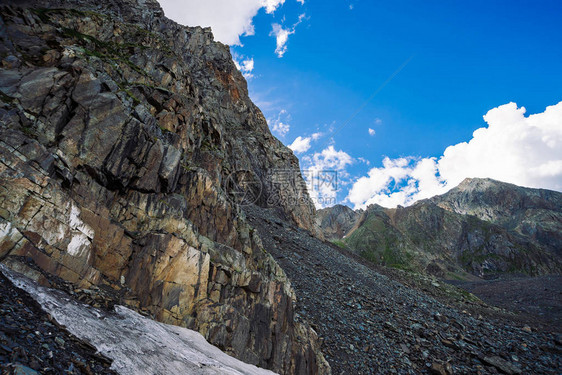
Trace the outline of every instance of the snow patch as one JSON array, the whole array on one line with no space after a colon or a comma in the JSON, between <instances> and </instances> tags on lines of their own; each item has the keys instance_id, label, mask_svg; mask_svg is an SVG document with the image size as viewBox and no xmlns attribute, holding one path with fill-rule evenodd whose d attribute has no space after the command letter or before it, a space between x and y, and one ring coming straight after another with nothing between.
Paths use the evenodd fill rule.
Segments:
<instances>
[{"instance_id":1,"label":"snow patch","mask_svg":"<svg viewBox=\"0 0 562 375\"><path fill-rule=\"evenodd\" d=\"M87 237L83 234L78 232L72 238L70 242L67 247L67 252L71 255L77 257L81 257L89 254L90 242Z\"/></svg>"},{"instance_id":2,"label":"snow patch","mask_svg":"<svg viewBox=\"0 0 562 375\"><path fill-rule=\"evenodd\" d=\"M10 236L12 231L12 224L9 222L2 222L4 223L0 223L0 240L4 240L5 238Z\"/></svg>"},{"instance_id":3,"label":"snow patch","mask_svg":"<svg viewBox=\"0 0 562 375\"><path fill-rule=\"evenodd\" d=\"M91 239L93 238L95 233L93 229L81 220L79 216L81 212L79 208L73 203L71 203L70 224L71 228L79 231L83 233L87 237Z\"/></svg>"},{"instance_id":4,"label":"snow patch","mask_svg":"<svg viewBox=\"0 0 562 375\"><path fill-rule=\"evenodd\" d=\"M90 256L89 250L91 243L90 239L94 237L95 232L92 228L81 220L80 217L81 212L78 206L71 202L71 207L69 221L70 226L73 231L71 240L67 247L67 252L71 255L77 257Z\"/></svg>"},{"instance_id":5,"label":"snow patch","mask_svg":"<svg viewBox=\"0 0 562 375\"><path fill-rule=\"evenodd\" d=\"M101 354L113 360L111 368L121 374L126 375L181 374L204 375L272 375L275 373L242 362L229 356L207 342L201 334L188 329L156 322L142 316L123 306L115 306L115 312L109 313L75 301L62 291L41 287L34 282L0 264L0 270L18 287L26 291L52 316L70 332L81 339L94 345Z\"/></svg>"}]
</instances>

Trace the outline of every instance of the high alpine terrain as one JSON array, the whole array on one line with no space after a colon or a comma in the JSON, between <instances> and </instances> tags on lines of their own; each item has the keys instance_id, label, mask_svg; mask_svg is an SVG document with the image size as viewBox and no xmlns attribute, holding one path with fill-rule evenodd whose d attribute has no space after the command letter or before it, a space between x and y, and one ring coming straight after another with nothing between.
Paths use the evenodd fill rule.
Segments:
<instances>
[{"instance_id":1,"label":"high alpine terrain","mask_svg":"<svg viewBox=\"0 0 562 375\"><path fill-rule=\"evenodd\" d=\"M366 210L353 211L347 207L337 206L320 210L317 221L326 237L342 241L337 243L348 247L373 262L404 269L427 273L446 279L471 279L471 276L489 277L507 273L533 275L560 274L562 268L562 193L541 189L526 188L489 179L474 179L464 180L459 186L440 196L416 202L413 206L390 209L371 204Z\"/></svg>"},{"instance_id":2,"label":"high alpine terrain","mask_svg":"<svg viewBox=\"0 0 562 375\"><path fill-rule=\"evenodd\" d=\"M433 200L393 211L374 206L358 213L344 207L317 215L293 153L271 134L262 112L250 101L245 80L235 66L228 47L213 40L211 29L181 26L166 18L156 0L10 0L0 3L0 269L0 367L5 374L145 374L176 373L217 374L351 374L559 374L562 369L562 339L557 329L523 315L489 306L471 294L427 276L377 266L356 254L402 268L426 269L430 274L463 275L513 271L542 274L559 271L559 223L559 195L540 191L533 200L518 192L521 202L512 208L513 197L481 211L478 207L489 200L459 190L448 200ZM323 239L344 237L343 248Z\"/></svg>"}]
</instances>

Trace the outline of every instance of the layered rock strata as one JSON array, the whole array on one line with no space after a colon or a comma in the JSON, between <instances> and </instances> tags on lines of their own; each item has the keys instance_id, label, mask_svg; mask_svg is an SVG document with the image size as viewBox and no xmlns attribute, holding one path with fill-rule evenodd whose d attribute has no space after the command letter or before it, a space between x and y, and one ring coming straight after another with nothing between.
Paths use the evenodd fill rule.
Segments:
<instances>
[{"instance_id":1,"label":"layered rock strata","mask_svg":"<svg viewBox=\"0 0 562 375\"><path fill-rule=\"evenodd\" d=\"M0 259L12 267L37 276L18 259L31 259L40 269L84 288L108 287L120 293L125 304L146 311L157 320L198 330L210 342L241 360L283 373L309 373L328 372L315 332L307 325L294 319L295 295L285 274L269 254L239 207L239 194L261 206L276 205L286 218L304 228L314 230L314 211L298 169L298 159L269 132L264 116L248 97L245 80L232 62L228 47L214 41L210 29L183 27L166 18L155 0L117 0L102 2L73 1L19 2L1 6L0 31L0 213ZM301 198L299 205L290 205L280 192Z\"/></svg>"}]
</instances>

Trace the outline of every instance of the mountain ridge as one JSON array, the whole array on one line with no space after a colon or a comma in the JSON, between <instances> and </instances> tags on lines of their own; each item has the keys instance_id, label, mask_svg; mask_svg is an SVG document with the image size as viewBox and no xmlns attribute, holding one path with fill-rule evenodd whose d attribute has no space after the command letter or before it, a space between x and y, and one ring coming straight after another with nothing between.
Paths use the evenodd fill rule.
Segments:
<instances>
[{"instance_id":1,"label":"mountain ridge","mask_svg":"<svg viewBox=\"0 0 562 375\"><path fill-rule=\"evenodd\" d=\"M227 46L214 42L210 29L181 26L165 18L155 0L110 0L102 3L84 0L6 1L0 7L0 263L42 285L57 289L63 301L87 301L84 311L114 314L116 305L124 305L150 319L196 330L219 349L243 361L284 374L331 374L331 366L340 373L498 373L555 373L560 367L560 338L489 307L470 294L427 278L400 272L383 274L367 263L322 240L315 222L315 210L299 170L297 157L269 132L264 116L249 99L245 80L234 64ZM35 337L12 306L26 310L25 301L15 300L1 303L9 318L0 319L2 351L0 367L18 360L38 368L22 343ZM65 349L59 336L33 351L45 365ZM382 208L373 207L371 213L380 225L422 218L395 211L389 217ZM430 218L456 215L434 205L423 214ZM27 334L18 343L10 338L14 332ZM73 362L58 363L58 368L69 369ZM343 233L346 228L335 226L335 233ZM427 224L442 224L438 219Z\"/></svg>"},{"instance_id":2,"label":"mountain ridge","mask_svg":"<svg viewBox=\"0 0 562 375\"><path fill-rule=\"evenodd\" d=\"M350 247L375 262L426 272L443 277L466 277L467 272L475 276L487 276L495 273L520 272L533 275L561 272L560 249L562 245L562 193L543 189L530 189L489 179L465 179L459 186L442 195L419 201L410 206L390 209L373 204L359 215L347 215L353 219L347 222L338 222L337 226L350 228L345 234L338 236ZM323 233L334 240L333 227ZM319 210L320 215L331 215L331 209Z\"/></svg>"}]
</instances>

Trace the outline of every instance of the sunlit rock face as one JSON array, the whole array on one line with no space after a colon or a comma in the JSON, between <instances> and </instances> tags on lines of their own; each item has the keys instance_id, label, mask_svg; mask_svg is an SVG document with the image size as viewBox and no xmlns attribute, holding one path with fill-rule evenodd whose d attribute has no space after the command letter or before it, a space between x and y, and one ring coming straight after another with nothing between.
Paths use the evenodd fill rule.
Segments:
<instances>
[{"instance_id":1,"label":"sunlit rock face","mask_svg":"<svg viewBox=\"0 0 562 375\"><path fill-rule=\"evenodd\" d=\"M327 370L314 332L308 325L295 321L293 306L296 298L283 271L269 255L254 230L248 224L237 197L228 193L234 185L247 195L244 203L278 207L285 217L308 230L315 231L314 211L293 153L271 135L261 111L249 100L245 80L233 64L228 47L214 41L210 29L183 27L165 18L156 1L72 1L13 2L1 6L0 134L0 256L6 264L25 272L21 256L32 260L41 270L82 287L107 286L118 292L127 306L145 310L158 320L194 329L218 347L241 360L283 373L314 373Z\"/></svg>"}]
</instances>

